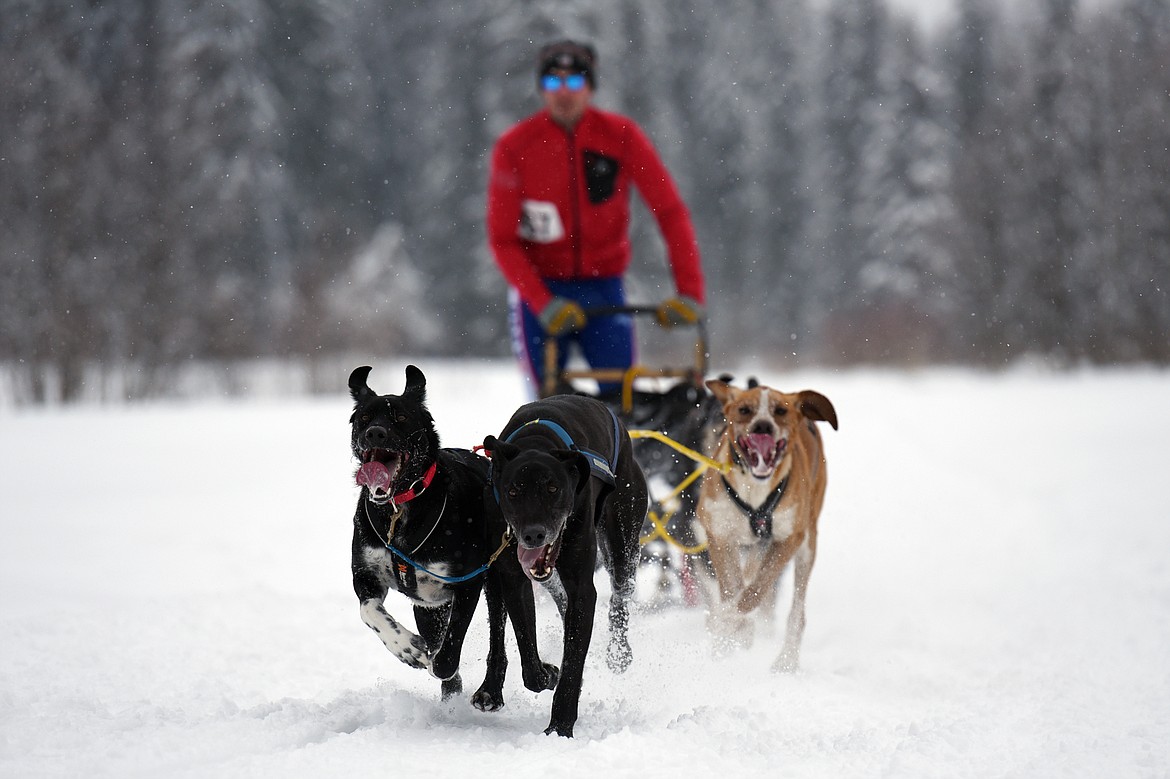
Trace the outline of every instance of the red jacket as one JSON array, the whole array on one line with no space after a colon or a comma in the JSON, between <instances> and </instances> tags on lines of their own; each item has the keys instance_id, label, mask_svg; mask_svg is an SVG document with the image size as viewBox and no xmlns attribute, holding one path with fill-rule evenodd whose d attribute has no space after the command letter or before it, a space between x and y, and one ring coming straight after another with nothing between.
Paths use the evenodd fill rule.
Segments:
<instances>
[{"instance_id":1,"label":"red jacket","mask_svg":"<svg viewBox=\"0 0 1170 779\"><path fill-rule=\"evenodd\" d=\"M632 254L628 235L630 183L634 185L656 219L663 236L678 294L706 302L697 243L688 211L663 163L642 130L629 118L589 107L572 133L561 128L544 109L517 124L500 137L493 151L487 197L487 226L489 242L502 274L534 311L540 312L552 297L542 279L572 279L621 276L626 272Z\"/></svg>"}]
</instances>

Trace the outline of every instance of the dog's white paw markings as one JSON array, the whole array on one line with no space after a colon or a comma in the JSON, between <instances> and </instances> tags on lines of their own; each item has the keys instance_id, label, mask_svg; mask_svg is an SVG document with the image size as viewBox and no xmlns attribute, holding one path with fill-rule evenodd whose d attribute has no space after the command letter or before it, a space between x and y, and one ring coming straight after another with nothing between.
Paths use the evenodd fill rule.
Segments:
<instances>
[{"instance_id":1,"label":"dog's white paw markings","mask_svg":"<svg viewBox=\"0 0 1170 779\"><path fill-rule=\"evenodd\" d=\"M754 640L754 625L751 618L740 613L731 604L723 603L708 615L707 626L712 636L716 654L722 655L737 649L749 648Z\"/></svg>"},{"instance_id":2,"label":"dog's white paw markings","mask_svg":"<svg viewBox=\"0 0 1170 779\"><path fill-rule=\"evenodd\" d=\"M628 669L632 662L632 649L627 641L615 641L610 642L607 649L607 665L613 673L623 673Z\"/></svg>"},{"instance_id":3,"label":"dog's white paw markings","mask_svg":"<svg viewBox=\"0 0 1170 779\"><path fill-rule=\"evenodd\" d=\"M390 616L379 600L371 599L362 603L360 609L363 622L377 634L389 651L403 663L413 668L430 669L431 659L424 640L404 627Z\"/></svg>"},{"instance_id":4,"label":"dog's white paw markings","mask_svg":"<svg viewBox=\"0 0 1170 779\"><path fill-rule=\"evenodd\" d=\"M771 665L771 670L776 673L793 673L797 671L799 666L798 658L783 654Z\"/></svg>"},{"instance_id":5,"label":"dog's white paw markings","mask_svg":"<svg viewBox=\"0 0 1170 779\"><path fill-rule=\"evenodd\" d=\"M407 634L410 635L411 645L402 647L397 651L391 649L402 662L411 667L423 670L429 670L431 665L429 656L426 651L425 646L420 637L412 634Z\"/></svg>"},{"instance_id":6,"label":"dog's white paw markings","mask_svg":"<svg viewBox=\"0 0 1170 779\"><path fill-rule=\"evenodd\" d=\"M771 667L771 671L779 673L792 673L798 670L800 650L799 644L787 640L780 654Z\"/></svg>"}]
</instances>

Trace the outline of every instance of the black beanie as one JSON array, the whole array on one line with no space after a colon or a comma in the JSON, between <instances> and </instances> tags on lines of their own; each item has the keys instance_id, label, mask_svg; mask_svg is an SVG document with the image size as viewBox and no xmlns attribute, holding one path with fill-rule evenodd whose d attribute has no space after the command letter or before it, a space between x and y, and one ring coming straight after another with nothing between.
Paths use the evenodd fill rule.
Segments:
<instances>
[{"instance_id":1,"label":"black beanie","mask_svg":"<svg viewBox=\"0 0 1170 779\"><path fill-rule=\"evenodd\" d=\"M562 40L543 46L539 51L537 61L537 80L554 70L566 70L580 73L586 77L590 87L596 88L595 73L596 53L592 46L570 40Z\"/></svg>"}]
</instances>

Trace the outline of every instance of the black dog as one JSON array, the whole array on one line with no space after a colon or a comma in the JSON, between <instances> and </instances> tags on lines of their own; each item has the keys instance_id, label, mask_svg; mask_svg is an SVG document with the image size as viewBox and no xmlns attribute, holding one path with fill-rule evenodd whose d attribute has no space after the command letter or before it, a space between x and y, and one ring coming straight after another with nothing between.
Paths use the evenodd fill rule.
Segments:
<instances>
[{"instance_id":1,"label":"black dog","mask_svg":"<svg viewBox=\"0 0 1170 779\"><path fill-rule=\"evenodd\" d=\"M554 396L520 407L497 438L488 435L483 444L492 457L492 488L501 513L519 542L517 556L524 571L535 581L546 581L556 570L564 587L564 641L561 676L554 694L550 724L546 731L572 737L582 683L584 664L591 638L597 594L593 579L599 550L613 586L609 615L611 637L606 659L615 672L625 671L632 657L628 639L628 601L632 597L639 552L639 534L647 509L647 487L643 473L634 458L628 433L615 415L601 402L584 396Z\"/></svg>"},{"instance_id":2,"label":"black dog","mask_svg":"<svg viewBox=\"0 0 1170 779\"><path fill-rule=\"evenodd\" d=\"M355 368L348 381L355 407L351 422L351 449L361 463L355 479L362 488L354 518L351 571L363 621L375 631L392 654L411 667L427 669L441 681L443 699L462 692L459 663L464 638L482 590L486 593L489 617L489 649L486 678L471 702L479 709L491 712L503 706L502 688L507 662L504 649L505 622L511 615L521 657L525 687L537 691L555 688L558 668L541 663L536 649L535 616L531 588L509 546L513 543L505 523L495 511L489 517L484 509L488 470L487 461L467 450L441 449L431 414L425 406L425 376L413 365L406 368L406 390L401 396L378 395L367 386L370 366ZM421 637L410 632L386 612L383 601L391 588L413 600L416 624Z\"/></svg>"}]
</instances>

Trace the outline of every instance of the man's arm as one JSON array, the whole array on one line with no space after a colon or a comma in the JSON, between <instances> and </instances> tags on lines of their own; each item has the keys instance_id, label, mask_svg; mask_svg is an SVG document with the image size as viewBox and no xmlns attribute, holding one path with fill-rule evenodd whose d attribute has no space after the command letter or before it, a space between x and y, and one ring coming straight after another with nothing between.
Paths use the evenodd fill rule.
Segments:
<instances>
[{"instance_id":1,"label":"man's arm","mask_svg":"<svg viewBox=\"0 0 1170 779\"><path fill-rule=\"evenodd\" d=\"M701 304L705 303L705 284L700 262L700 254L689 211L667 169L648 138L635 123L630 122L630 152L629 163L631 179L656 220L665 243L676 288L680 296L691 298Z\"/></svg>"},{"instance_id":2,"label":"man's arm","mask_svg":"<svg viewBox=\"0 0 1170 779\"><path fill-rule=\"evenodd\" d=\"M492 152L487 193L486 222L489 245L495 260L507 282L516 289L523 300L536 312L541 312L553 298L539 275L528 260L519 232L521 209L520 189L517 168L510 160L507 150L498 142Z\"/></svg>"}]
</instances>

